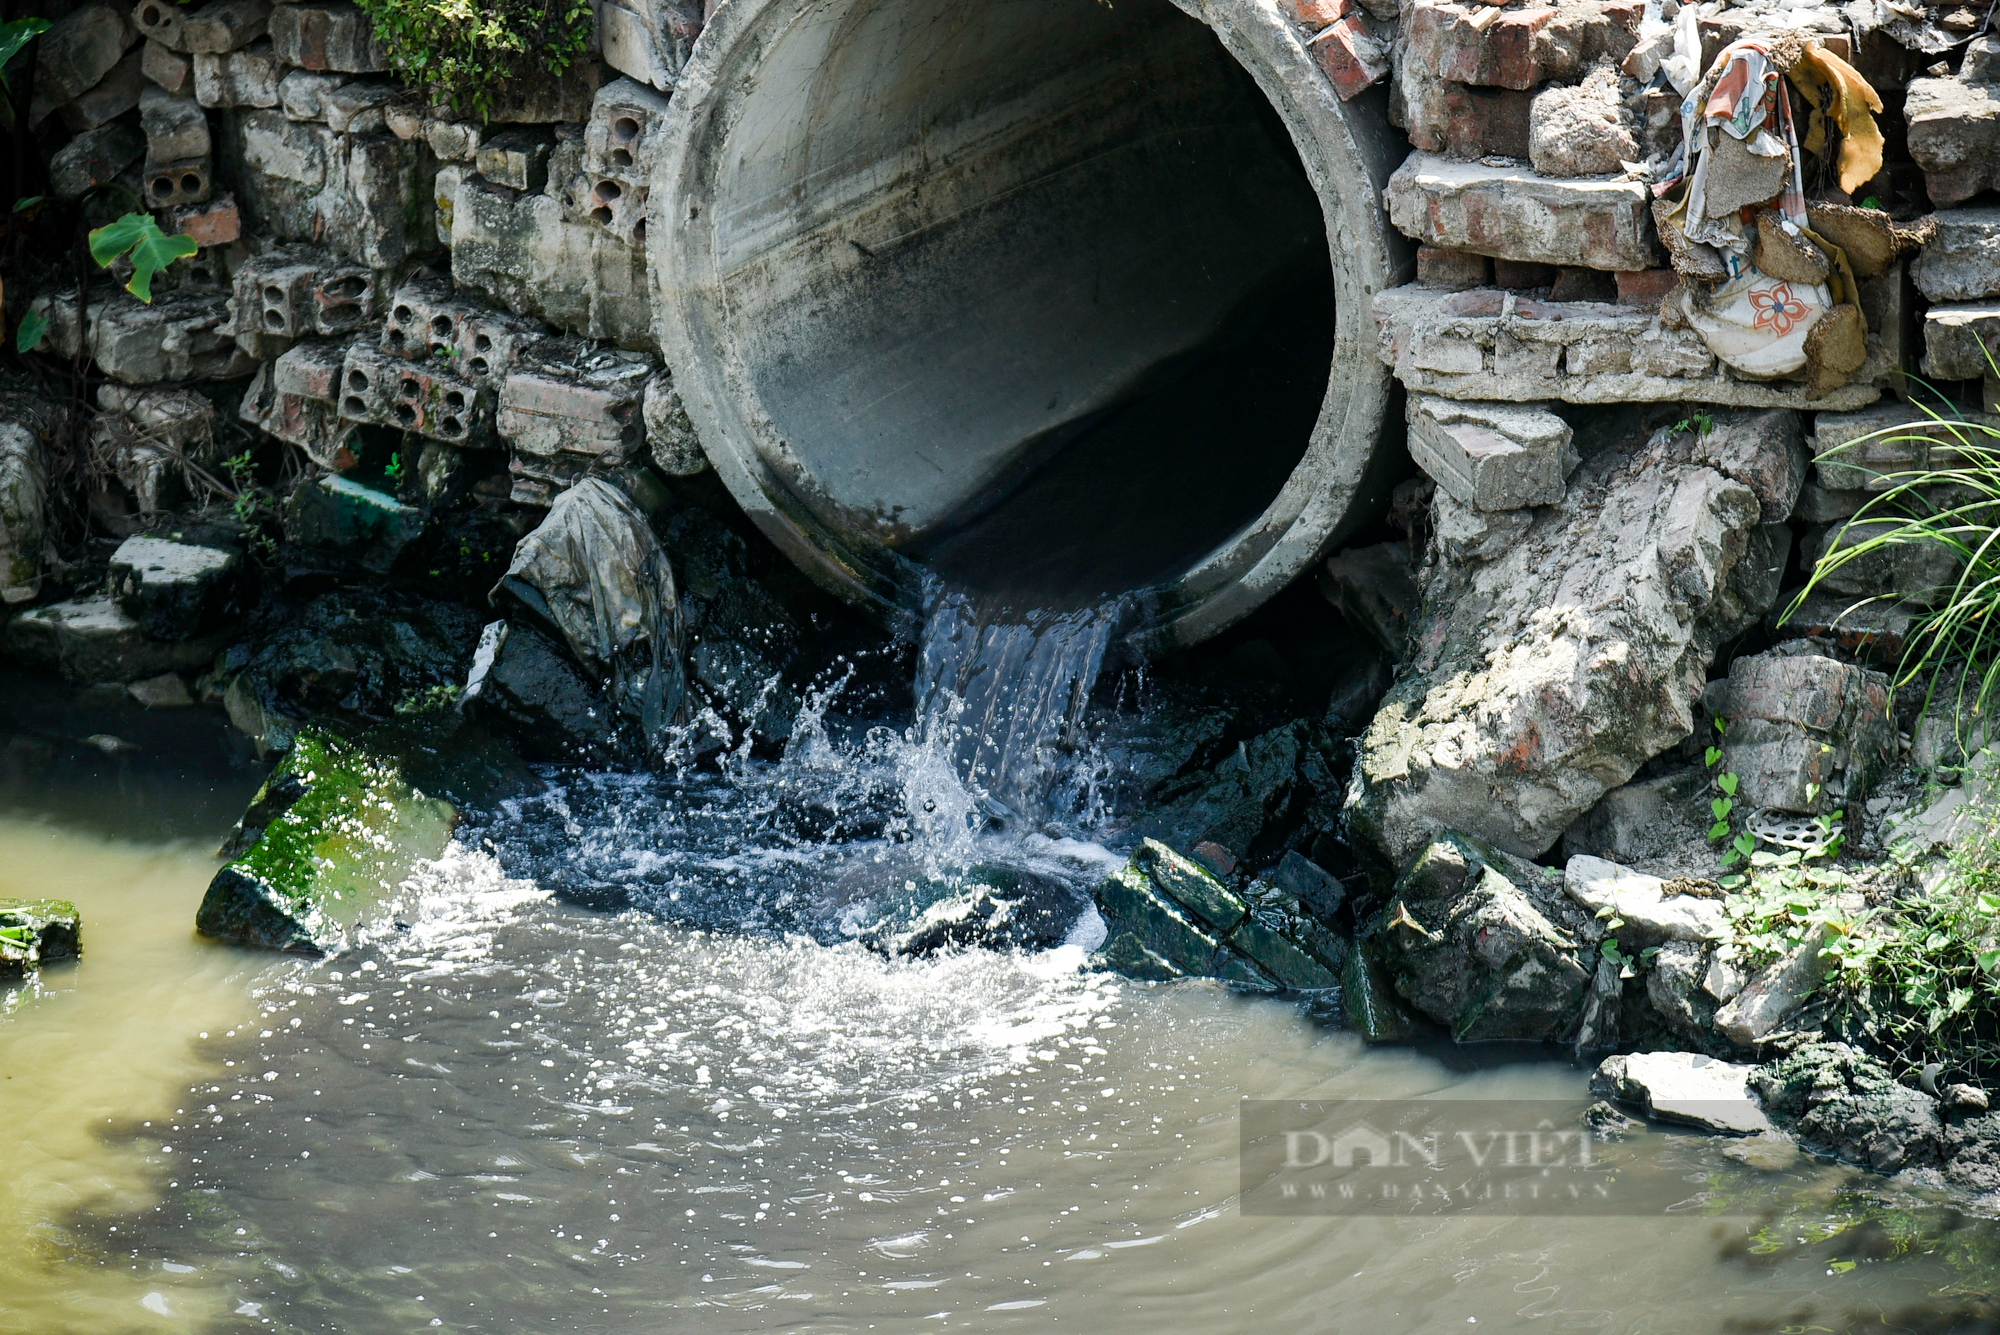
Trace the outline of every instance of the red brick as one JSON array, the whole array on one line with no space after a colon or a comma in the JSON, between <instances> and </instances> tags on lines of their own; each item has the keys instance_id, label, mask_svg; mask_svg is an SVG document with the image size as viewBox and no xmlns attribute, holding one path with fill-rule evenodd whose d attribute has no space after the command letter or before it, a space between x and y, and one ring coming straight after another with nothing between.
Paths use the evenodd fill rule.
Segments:
<instances>
[{"instance_id":1,"label":"red brick","mask_svg":"<svg viewBox=\"0 0 2000 1335\"><path fill-rule=\"evenodd\" d=\"M1449 83L1445 85L1445 150L1455 157L1472 158L1496 155L1524 159L1529 156L1530 109L1534 95L1530 92Z\"/></svg>"},{"instance_id":2,"label":"red brick","mask_svg":"<svg viewBox=\"0 0 2000 1335\"><path fill-rule=\"evenodd\" d=\"M1615 273L1618 296L1618 304L1645 310L1658 310L1668 293L1679 283L1678 275L1671 268L1656 268L1640 271Z\"/></svg>"},{"instance_id":3,"label":"red brick","mask_svg":"<svg viewBox=\"0 0 2000 1335\"><path fill-rule=\"evenodd\" d=\"M1523 290L1553 286L1557 275L1555 266L1540 263L1522 262L1495 258L1494 263L1494 277L1496 286L1508 290Z\"/></svg>"},{"instance_id":4,"label":"red brick","mask_svg":"<svg viewBox=\"0 0 2000 1335\"><path fill-rule=\"evenodd\" d=\"M1443 78L1466 84L1492 85L1526 91L1542 79L1535 47L1536 36L1558 13L1554 8L1539 7L1505 11L1481 26L1466 18L1454 23L1447 32L1438 74Z\"/></svg>"},{"instance_id":5,"label":"red brick","mask_svg":"<svg viewBox=\"0 0 2000 1335\"><path fill-rule=\"evenodd\" d=\"M1289 0L1290 7L1298 23L1315 32L1325 28L1346 18L1353 9L1353 0Z\"/></svg>"},{"instance_id":6,"label":"red brick","mask_svg":"<svg viewBox=\"0 0 2000 1335\"><path fill-rule=\"evenodd\" d=\"M1492 284L1492 262L1486 256L1419 245L1416 259L1418 284L1427 287L1457 291L1486 287Z\"/></svg>"},{"instance_id":7,"label":"red brick","mask_svg":"<svg viewBox=\"0 0 2000 1335\"><path fill-rule=\"evenodd\" d=\"M1389 74L1388 48L1370 33L1358 13L1352 13L1312 40L1310 47L1319 65L1332 82L1341 101L1350 100Z\"/></svg>"},{"instance_id":8,"label":"red brick","mask_svg":"<svg viewBox=\"0 0 2000 1335\"><path fill-rule=\"evenodd\" d=\"M231 194L222 194L207 202L176 209L172 215L174 231L192 238L202 247L228 244L239 239L241 232L240 212Z\"/></svg>"}]
</instances>

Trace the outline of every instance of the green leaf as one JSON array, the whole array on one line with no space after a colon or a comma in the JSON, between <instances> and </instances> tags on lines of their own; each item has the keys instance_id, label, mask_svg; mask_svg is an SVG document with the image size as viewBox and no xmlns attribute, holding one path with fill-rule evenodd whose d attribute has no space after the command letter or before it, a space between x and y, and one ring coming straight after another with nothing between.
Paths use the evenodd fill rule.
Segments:
<instances>
[{"instance_id":1,"label":"green leaf","mask_svg":"<svg viewBox=\"0 0 2000 1335\"><path fill-rule=\"evenodd\" d=\"M18 214L34 207L42 202L46 196L40 195L35 195L22 198L16 201L12 208L12 213Z\"/></svg>"},{"instance_id":2,"label":"green leaf","mask_svg":"<svg viewBox=\"0 0 2000 1335\"><path fill-rule=\"evenodd\" d=\"M1756 840L1753 836L1746 832L1738 835L1731 845L1734 850L1742 856L1748 858L1756 849Z\"/></svg>"},{"instance_id":3,"label":"green leaf","mask_svg":"<svg viewBox=\"0 0 2000 1335\"><path fill-rule=\"evenodd\" d=\"M47 318L41 311L30 310L21 320L17 328L16 343L17 350L23 354L31 352L40 344L50 324Z\"/></svg>"},{"instance_id":4,"label":"green leaf","mask_svg":"<svg viewBox=\"0 0 2000 1335\"><path fill-rule=\"evenodd\" d=\"M1710 841L1718 841L1727 837L1730 833L1732 828L1728 820L1718 820L1710 829L1707 836Z\"/></svg>"},{"instance_id":5,"label":"green leaf","mask_svg":"<svg viewBox=\"0 0 2000 1335\"><path fill-rule=\"evenodd\" d=\"M1706 749L1705 756L1705 767L1713 768L1724 757L1724 752L1719 748L1711 746Z\"/></svg>"},{"instance_id":6,"label":"green leaf","mask_svg":"<svg viewBox=\"0 0 2000 1335\"><path fill-rule=\"evenodd\" d=\"M1727 772L1718 776L1717 785L1725 794L1733 798L1737 793L1740 781L1737 775L1732 772Z\"/></svg>"},{"instance_id":7,"label":"green leaf","mask_svg":"<svg viewBox=\"0 0 2000 1335\"><path fill-rule=\"evenodd\" d=\"M193 255L199 248L192 238L180 235L170 237L163 234L152 214L130 213L113 222L90 232L88 239L92 258L102 267L108 268L128 252L134 265L134 274L126 289L143 302L151 303L151 285L154 275L177 259Z\"/></svg>"},{"instance_id":8,"label":"green leaf","mask_svg":"<svg viewBox=\"0 0 2000 1335\"><path fill-rule=\"evenodd\" d=\"M1734 804L1732 799L1726 797L1711 800L1711 809L1714 819L1718 821L1725 821L1733 809Z\"/></svg>"},{"instance_id":9,"label":"green leaf","mask_svg":"<svg viewBox=\"0 0 2000 1335\"><path fill-rule=\"evenodd\" d=\"M28 17L0 25L0 67L4 67L36 36L50 28L51 24L49 20L37 17Z\"/></svg>"},{"instance_id":10,"label":"green leaf","mask_svg":"<svg viewBox=\"0 0 2000 1335\"><path fill-rule=\"evenodd\" d=\"M1719 716L1713 720L1713 727L1718 734L1726 734L1728 725L1726 719Z\"/></svg>"}]
</instances>

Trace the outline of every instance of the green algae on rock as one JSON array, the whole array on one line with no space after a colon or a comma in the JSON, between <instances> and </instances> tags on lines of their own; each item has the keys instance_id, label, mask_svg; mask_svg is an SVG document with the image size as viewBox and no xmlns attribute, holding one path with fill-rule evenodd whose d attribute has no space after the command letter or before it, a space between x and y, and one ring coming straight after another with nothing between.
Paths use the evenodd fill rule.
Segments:
<instances>
[{"instance_id":1,"label":"green algae on rock","mask_svg":"<svg viewBox=\"0 0 2000 1335\"><path fill-rule=\"evenodd\" d=\"M80 916L75 906L67 901L53 900L30 901L0 897L0 980L22 977L30 970L53 960L80 956Z\"/></svg>"},{"instance_id":2,"label":"green algae on rock","mask_svg":"<svg viewBox=\"0 0 2000 1335\"><path fill-rule=\"evenodd\" d=\"M302 729L286 757L259 791L220 853L232 860L216 874L196 915L197 930L212 937L272 949L319 955L337 948L347 932L407 880L419 863L442 854L464 807L519 792L534 781L507 749L445 710L437 716L388 723L350 740L317 725Z\"/></svg>"}]
</instances>

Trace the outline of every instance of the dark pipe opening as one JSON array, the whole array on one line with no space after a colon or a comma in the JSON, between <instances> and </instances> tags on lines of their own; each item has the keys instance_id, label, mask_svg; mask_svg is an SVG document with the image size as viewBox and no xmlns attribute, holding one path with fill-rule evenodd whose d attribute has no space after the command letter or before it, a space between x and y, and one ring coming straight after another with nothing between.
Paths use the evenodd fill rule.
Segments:
<instances>
[{"instance_id":1,"label":"dark pipe opening","mask_svg":"<svg viewBox=\"0 0 2000 1335\"><path fill-rule=\"evenodd\" d=\"M1263 513L1303 457L1326 393L1334 349L1334 293L1325 219L1294 146L1261 92L1208 28L1164 0L858 0L843 10L828 6L770 50L737 126L785 126L789 152L731 159L711 207L737 357L785 448L778 470L799 503L859 540L900 550L965 586L1025 604L1070 605L1178 578Z\"/></svg>"}]
</instances>

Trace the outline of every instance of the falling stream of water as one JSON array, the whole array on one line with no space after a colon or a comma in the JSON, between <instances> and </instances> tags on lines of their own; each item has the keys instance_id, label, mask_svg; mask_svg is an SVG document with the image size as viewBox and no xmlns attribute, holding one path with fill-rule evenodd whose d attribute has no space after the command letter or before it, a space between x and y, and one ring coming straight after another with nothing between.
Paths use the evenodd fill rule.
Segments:
<instances>
[{"instance_id":1,"label":"falling stream of water","mask_svg":"<svg viewBox=\"0 0 2000 1335\"><path fill-rule=\"evenodd\" d=\"M959 608L925 644L923 679L933 693L916 721L841 717L834 689L817 695L785 760L663 776L553 772L549 789L470 828L339 956L312 962L203 944L188 929L220 836L258 773L249 763L203 779L169 739L108 755L79 739L144 723L79 706L29 740L81 759L70 785L4 763L22 737L1 738L0 894L63 892L83 907L88 950L0 1013L0 1332L827 1331L916 1328L1367 1332L1969 1329L1965 1292L2000 1286L2000 1236L1943 1212L1848 1169L1804 1160L1769 1173L1727 1159L1714 1138L1651 1129L1631 1142L1650 1171L1687 1182L1683 1206L1645 1218L1272 1217L1236 1208L1239 1100L1427 1096L1588 1101L1583 1073L1537 1050L1366 1046L1299 1001L1239 995L1212 982L1142 985L1083 969L1092 915L1075 894L1118 863L1118 812L1049 800L1051 775L1127 759L1090 755L1075 726L1109 631L1089 618L1010 631ZM1038 949L893 953L880 934L983 879L1073 905L1074 922ZM147 806L149 792L186 794L206 782L216 800ZM1032 709L1009 708L1003 673L1031 682ZM140 808L153 814L143 837L116 834Z\"/></svg>"}]
</instances>

